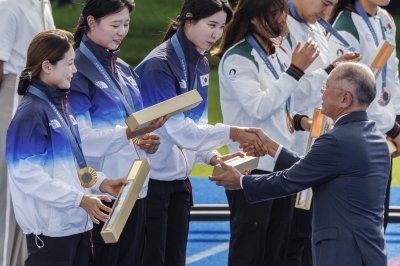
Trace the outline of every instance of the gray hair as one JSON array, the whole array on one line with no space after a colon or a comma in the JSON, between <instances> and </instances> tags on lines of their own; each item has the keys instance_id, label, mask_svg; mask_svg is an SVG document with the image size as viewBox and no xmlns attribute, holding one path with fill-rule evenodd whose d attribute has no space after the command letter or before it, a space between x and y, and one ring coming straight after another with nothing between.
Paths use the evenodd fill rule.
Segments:
<instances>
[{"instance_id":1,"label":"gray hair","mask_svg":"<svg viewBox=\"0 0 400 266\"><path fill-rule=\"evenodd\" d=\"M364 64L356 62L344 62L337 65L336 68L341 70L340 75L336 77L337 82L338 81L342 80L348 83L354 92L355 94L356 102L360 105L364 105L369 106L371 102L375 99L376 93L376 83L375 78L372 72L369 67Z\"/></svg>"}]
</instances>

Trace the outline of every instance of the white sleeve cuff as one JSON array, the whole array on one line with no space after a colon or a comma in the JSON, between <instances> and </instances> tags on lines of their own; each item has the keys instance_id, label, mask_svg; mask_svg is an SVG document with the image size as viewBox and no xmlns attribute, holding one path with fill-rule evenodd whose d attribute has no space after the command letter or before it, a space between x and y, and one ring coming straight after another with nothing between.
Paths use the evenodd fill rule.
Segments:
<instances>
[{"instance_id":1,"label":"white sleeve cuff","mask_svg":"<svg viewBox=\"0 0 400 266\"><path fill-rule=\"evenodd\" d=\"M279 147L276 152L275 155L274 159L274 163L276 163L276 161L280 154L283 147L282 145L279 145Z\"/></svg>"},{"instance_id":2,"label":"white sleeve cuff","mask_svg":"<svg viewBox=\"0 0 400 266\"><path fill-rule=\"evenodd\" d=\"M77 193L77 198L75 203L75 207L80 207L80 204L84 195L84 193L80 191L72 191L76 193Z\"/></svg>"},{"instance_id":3,"label":"white sleeve cuff","mask_svg":"<svg viewBox=\"0 0 400 266\"><path fill-rule=\"evenodd\" d=\"M243 186L242 181L244 176L243 174L240 178L240 185L243 190Z\"/></svg>"},{"instance_id":4,"label":"white sleeve cuff","mask_svg":"<svg viewBox=\"0 0 400 266\"><path fill-rule=\"evenodd\" d=\"M98 178L98 179L95 185L91 188L92 192L92 193L99 194L104 194L104 193L100 191L100 186L105 179L107 179L106 175L102 172L97 172Z\"/></svg>"}]
</instances>

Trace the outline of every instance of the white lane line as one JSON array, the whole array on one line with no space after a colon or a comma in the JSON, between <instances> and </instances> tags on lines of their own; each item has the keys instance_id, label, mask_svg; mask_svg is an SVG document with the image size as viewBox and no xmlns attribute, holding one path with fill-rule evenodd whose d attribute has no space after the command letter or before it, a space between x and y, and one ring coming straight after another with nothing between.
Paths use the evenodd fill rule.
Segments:
<instances>
[{"instance_id":1,"label":"white lane line","mask_svg":"<svg viewBox=\"0 0 400 266\"><path fill-rule=\"evenodd\" d=\"M190 264L197 261L201 260L205 258L216 254L224 251L228 249L229 247L229 242L226 242L212 248L199 253L198 253L186 258L186 265Z\"/></svg>"}]
</instances>

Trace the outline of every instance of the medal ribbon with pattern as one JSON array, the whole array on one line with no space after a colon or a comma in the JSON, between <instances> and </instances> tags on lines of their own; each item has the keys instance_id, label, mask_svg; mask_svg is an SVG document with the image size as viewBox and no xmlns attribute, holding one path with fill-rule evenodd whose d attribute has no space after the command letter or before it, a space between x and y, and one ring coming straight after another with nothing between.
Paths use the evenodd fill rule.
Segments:
<instances>
[{"instance_id":1,"label":"medal ribbon with pattern","mask_svg":"<svg viewBox=\"0 0 400 266\"><path fill-rule=\"evenodd\" d=\"M254 48L265 63L277 81L279 78L279 76L277 72L269 59L267 55L255 39L250 33L245 36L245 40ZM291 100L291 95L286 101L286 112L289 120L291 120L290 108ZM281 63L278 56L276 56L282 72L285 72L284 66ZM293 133L293 131L291 128L291 121L288 121L289 132Z\"/></svg>"},{"instance_id":2,"label":"medal ribbon with pattern","mask_svg":"<svg viewBox=\"0 0 400 266\"><path fill-rule=\"evenodd\" d=\"M187 66L185 57L181 46L177 37L177 34L174 34L171 38L171 43L177 55L182 67L182 69L184 76L186 85L186 89L181 87L181 93L185 93L188 92L189 82L188 84ZM197 74L196 74L193 90L196 90L197 88ZM190 110L184 112L185 117L189 117L190 115Z\"/></svg>"},{"instance_id":3,"label":"medal ribbon with pattern","mask_svg":"<svg viewBox=\"0 0 400 266\"><path fill-rule=\"evenodd\" d=\"M82 187L87 188L93 187L97 181L97 174L93 168L87 166L86 160L83 155L81 147L77 139L75 129L70 129L61 114L53 103L49 99L46 94L34 86L30 85L28 88L28 92L34 95L47 102L59 118L61 124L65 129L68 135L75 158L78 164L80 169L78 172L78 176ZM67 119L73 124L70 117L66 116Z\"/></svg>"},{"instance_id":4,"label":"medal ribbon with pattern","mask_svg":"<svg viewBox=\"0 0 400 266\"><path fill-rule=\"evenodd\" d=\"M390 90L386 87L386 79L387 67L387 63L386 63L382 70L382 84L381 95L379 101L378 101L380 105L385 106L389 103L391 98L391 94ZM355 8L357 12L363 19L367 25L374 39L374 41L377 47L379 46L379 42L375 31L369 19L367 14L358 2L359 1L355 1ZM378 18L380 25L382 33L382 36L383 40L386 40L386 36L384 30L381 19L379 18Z\"/></svg>"}]
</instances>

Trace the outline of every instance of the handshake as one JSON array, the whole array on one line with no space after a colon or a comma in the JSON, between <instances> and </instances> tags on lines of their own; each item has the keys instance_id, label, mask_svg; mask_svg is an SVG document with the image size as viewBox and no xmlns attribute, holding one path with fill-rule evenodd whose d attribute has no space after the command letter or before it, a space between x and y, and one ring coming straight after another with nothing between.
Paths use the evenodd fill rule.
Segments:
<instances>
[{"instance_id":1,"label":"handshake","mask_svg":"<svg viewBox=\"0 0 400 266\"><path fill-rule=\"evenodd\" d=\"M279 143L269 138L263 130L259 128L247 128L231 127L230 134L230 139L235 142L237 142L241 145L239 147L245 152L247 156L251 156L260 157L268 154L272 157L274 157L276 152L279 147Z\"/></svg>"},{"instance_id":2,"label":"handshake","mask_svg":"<svg viewBox=\"0 0 400 266\"><path fill-rule=\"evenodd\" d=\"M239 147L249 156L255 156L257 157L267 155L267 154L274 158L280 144L275 141L267 136L263 130L259 128L247 128L231 127L230 134L230 138L234 141L239 143L241 145ZM229 190L241 189L240 179L242 175L246 175L250 174L250 169L248 169L243 173L241 173L233 167L228 165L224 163L224 161L238 155L236 152L235 154L224 156L217 159L213 164L219 163L225 171L224 173L218 176L210 176L209 179L215 182L217 186L222 186Z\"/></svg>"}]
</instances>

